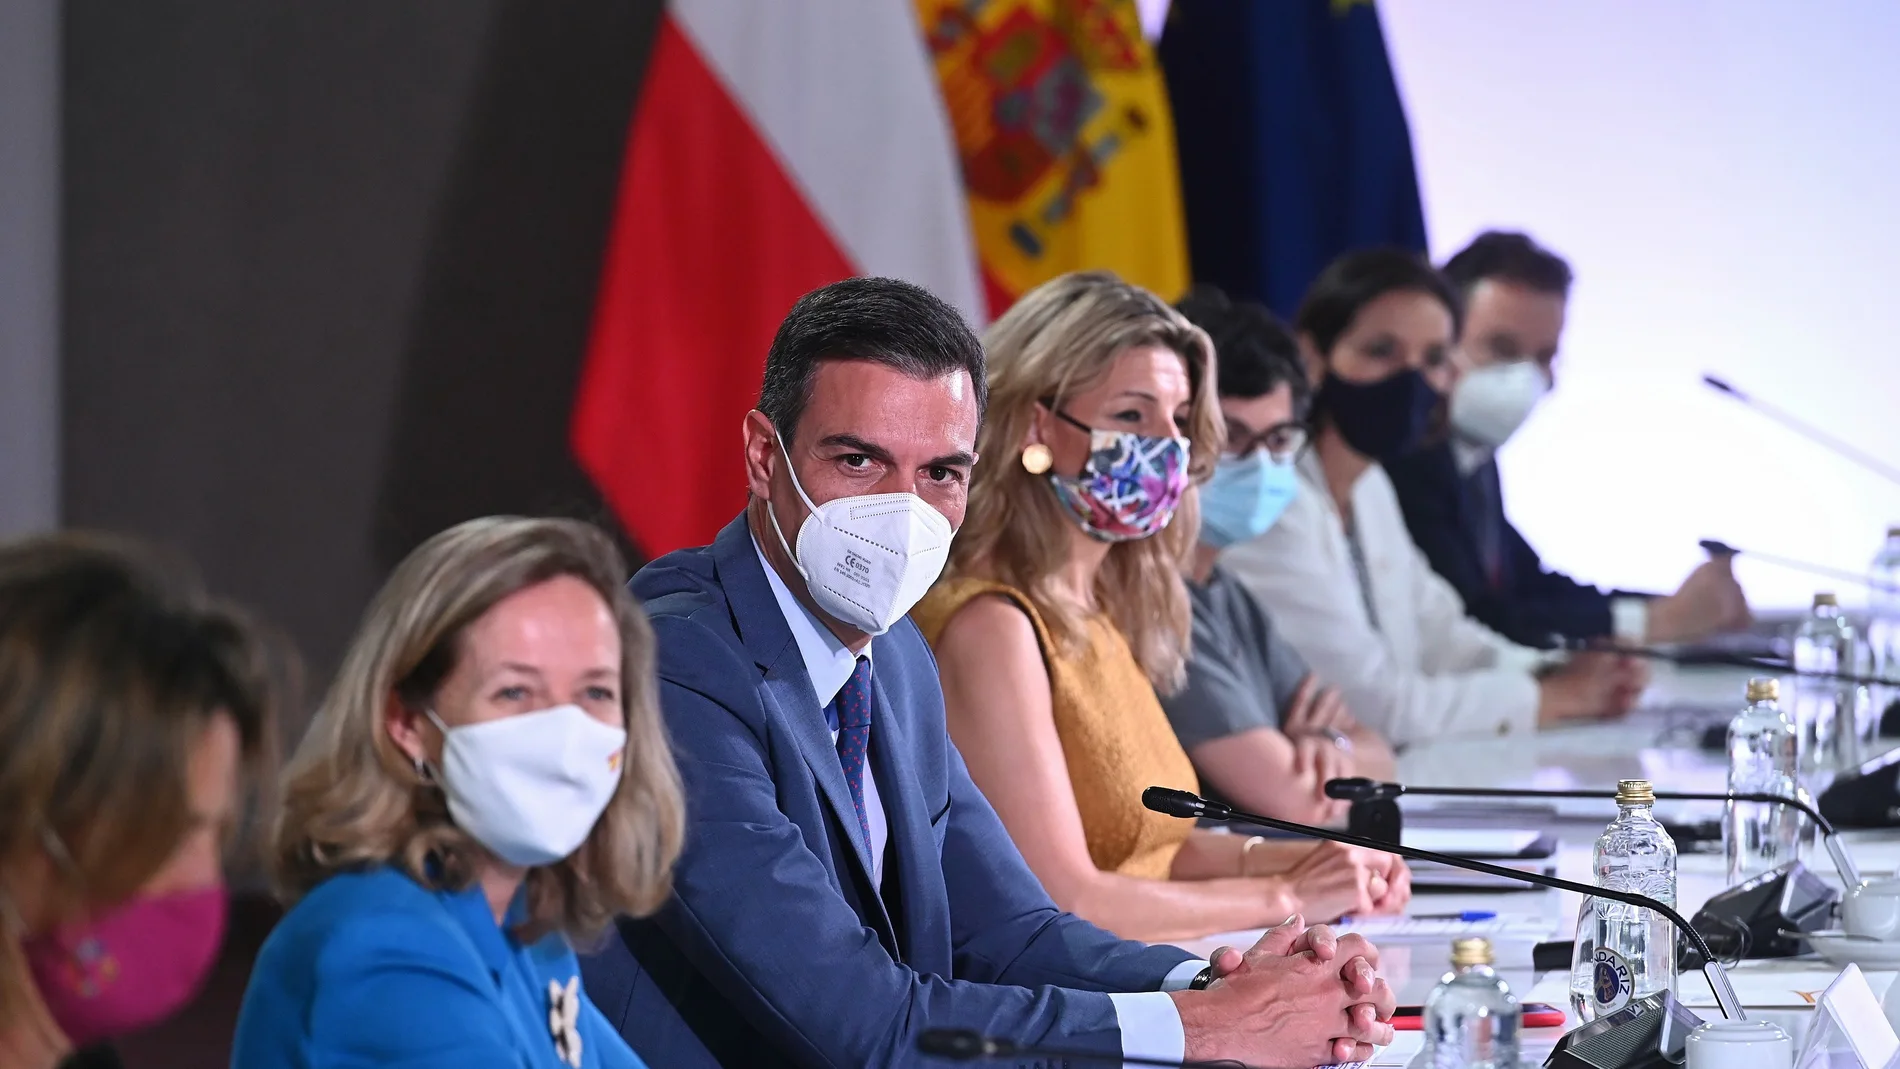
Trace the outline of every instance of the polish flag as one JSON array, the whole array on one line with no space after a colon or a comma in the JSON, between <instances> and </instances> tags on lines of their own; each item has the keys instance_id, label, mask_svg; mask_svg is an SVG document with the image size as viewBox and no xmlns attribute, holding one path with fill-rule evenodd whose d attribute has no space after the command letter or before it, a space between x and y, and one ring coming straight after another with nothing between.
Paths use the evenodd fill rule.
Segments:
<instances>
[{"instance_id":1,"label":"polish flag","mask_svg":"<svg viewBox=\"0 0 1900 1069\"><path fill-rule=\"evenodd\" d=\"M708 541L746 500L739 448L742 417L756 401L767 350L780 319L799 295L853 274L890 276L922 284L962 311L973 325L984 322L982 291L953 137L912 4L891 0L671 0L659 26L632 122L595 319L572 424L572 445L580 462L648 557Z\"/></svg>"}]
</instances>

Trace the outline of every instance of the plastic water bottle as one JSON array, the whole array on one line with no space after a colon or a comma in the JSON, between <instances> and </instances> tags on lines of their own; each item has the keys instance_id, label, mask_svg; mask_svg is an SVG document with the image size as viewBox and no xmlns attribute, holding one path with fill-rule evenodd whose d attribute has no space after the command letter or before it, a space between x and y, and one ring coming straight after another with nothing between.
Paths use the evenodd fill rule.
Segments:
<instances>
[{"instance_id":1,"label":"plastic water bottle","mask_svg":"<svg viewBox=\"0 0 1900 1069\"><path fill-rule=\"evenodd\" d=\"M1859 764L1859 688L1842 680L1827 678L1824 673L1852 673L1857 665L1856 632L1842 613L1835 594L1824 592L1815 594L1811 611L1796 629L1793 641L1793 666L1797 671L1824 674L1794 678L1794 703L1792 719L1800 735L1802 772L1854 767Z\"/></svg>"},{"instance_id":2,"label":"plastic water bottle","mask_svg":"<svg viewBox=\"0 0 1900 1069\"><path fill-rule=\"evenodd\" d=\"M1889 528L1885 542L1869 568L1870 591L1868 636L1869 655L1865 660L1871 675L1885 679L1900 679L1900 526ZM1879 718L1889 705L1900 699L1900 687L1871 687L1869 715L1875 720L1876 731Z\"/></svg>"},{"instance_id":3,"label":"plastic water bottle","mask_svg":"<svg viewBox=\"0 0 1900 1069\"><path fill-rule=\"evenodd\" d=\"M1452 943L1451 972L1445 974L1424 1005L1425 1065L1437 1069L1514 1069L1518 1064L1522 1011L1518 1000L1491 967L1495 958L1489 940L1481 938L1461 938Z\"/></svg>"},{"instance_id":4,"label":"plastic water bottle","mask_svg":"<svg viewBox=\"0 0 1900 1069\"><path fill-rule=\"evenodd\" d=\"M1778 706L1778 682L1771 678L1750 679L1746 690L1747 705L1730 723L1727 739L1728 768L1727 790L1739 793L1769 793L1795 798L1797 790L1797 735L1792 723ZM1730 886L1796 859L1801 827L1800 811L1787 806L1740 801L1726 803L1723 839Z\"/></svg>"},{"instance_id":5,"label":"plastic water bottle","mask_svg":"<svg viewBox=\"0 0 1900 1069\"><path fill-rule=\"evenodd\" d=\"M1571 982L1572 1009L1586 1022L1628 1006L1631 1001L1674 988L1676 972L1676 930L1667 918L1649 909L1602 898L1588 898L1580 909ZM1653 815L1654 793L1648 780L1619 780L1616 797L1619 813L1596 842L1592 858L1595 883L1601 888L1644 894L1674 909L1676 900L1677 849Z\"/></svg>"}]
</instances>

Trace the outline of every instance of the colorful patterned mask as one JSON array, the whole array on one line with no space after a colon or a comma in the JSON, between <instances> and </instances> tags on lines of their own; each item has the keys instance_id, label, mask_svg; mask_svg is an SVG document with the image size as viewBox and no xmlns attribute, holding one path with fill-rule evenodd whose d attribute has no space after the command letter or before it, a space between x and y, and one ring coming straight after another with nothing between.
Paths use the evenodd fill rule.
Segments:
<instances>
[{"instance_id":1,"label":"colorful patterned mask","mask_svg":"<svg viewBox=\"0 0 1900 1069\"><path fill-rule=\"evenodd\" d=\"M1189 484L1188 463L1190 444L1186 437L1155 437L1123 432L1089 429L1091 452L1078 477L1067 477L1051 472L1047 476L1063 506L1088 534L1102 541L1117 542L1147 538L1166 527Z\"/></svg>"}]
</instances>

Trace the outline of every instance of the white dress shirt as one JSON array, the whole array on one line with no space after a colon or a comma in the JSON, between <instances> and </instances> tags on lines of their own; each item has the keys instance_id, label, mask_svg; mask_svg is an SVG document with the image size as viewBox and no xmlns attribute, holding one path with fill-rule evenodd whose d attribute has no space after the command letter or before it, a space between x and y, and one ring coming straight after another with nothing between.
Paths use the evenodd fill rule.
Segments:
<instances>
[{"instance_id":1,"label":"white dress shirt","mask_svg":"<svg viewBox=\"0 0 1900 1069\"><path fill-rule=\"evenodd\" d=\"M1502 733L1535 729L1540 693L1533 671L1546 660L1538 651L1517 645L1467 616L1457 592L1435 572L1410 538L1389 476L1374 464L1352 488L1353 525L1368 582L1363 587L1346 526L1329 493L1318 458L1309 452L1299 460L1300 490L1276 524L1259 538L1229 548L1220 560L1268 607L1278 626L1320 679L1339 688L1353 716L1400 746L1451 733Z\"/></svg>"},{"instance_id":2,"label":"white dress shirt","mask_svg":"<svg viewBox=\"0 0 1900 1069\"><path fill-rule=\"evenodd\" d=\"M1179 1014L1167 992L1185 989L1196 975L1208 966L1207 961L1188 960L1169 972L1160 991L1110 994L1122 1036L1122 1056L1180 1061L1184 1056L1185 1036ZM852 674L858 655L871 660L875 638L858 654L852 652L793 595L754 540L754 547L775 598L798 647L820 705L813 715L821 715ZM888 819L881 802L873 769L867 757L863 787L873 865L872 880L880 890L888 835ZM876 746L877 727L874 721L871 731ZM839 733L832 730L834 747Z\"/></svg>"}]
</instances>

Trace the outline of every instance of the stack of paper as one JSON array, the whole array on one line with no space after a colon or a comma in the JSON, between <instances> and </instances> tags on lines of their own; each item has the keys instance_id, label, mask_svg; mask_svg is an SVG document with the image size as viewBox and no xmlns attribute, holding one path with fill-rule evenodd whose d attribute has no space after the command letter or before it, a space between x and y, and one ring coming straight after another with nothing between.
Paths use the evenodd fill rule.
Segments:
<instances>
[{"instance_id":1,"label":"stack of paper","mask_svg":"<svg viewBox=\"0 0 1900 1069\"><path fill-rule=\"evenodd\" d=\"M1489 828L1423 828L1406 826L1401 841L1409 847L1460 857L1477 859L1517 870L1554 876L1556 843L1549 835L1534 830ZM1409 861L1415 890L1467 890L1500 891L1535 890L1536 885L1432 862Z\"/></svg>"}]
</instances>

